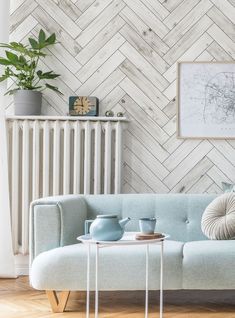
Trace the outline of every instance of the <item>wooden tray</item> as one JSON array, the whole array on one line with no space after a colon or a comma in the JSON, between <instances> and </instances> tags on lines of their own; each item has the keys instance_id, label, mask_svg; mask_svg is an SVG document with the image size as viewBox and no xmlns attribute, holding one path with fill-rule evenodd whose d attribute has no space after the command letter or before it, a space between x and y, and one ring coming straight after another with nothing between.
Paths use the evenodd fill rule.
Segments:
<instances>
[{"instance_id":1,"label":"wooden tray","mask_svg":"<svg viewBox=\"0 0 235 318\"><path fill-rule=\"evenodd\" d=\"M135 237L137 241L138 240L148 240L162 238L165 236L161 233L158 233L156 232L152 234L137 233Z\"/></svg>"}]
</instances>

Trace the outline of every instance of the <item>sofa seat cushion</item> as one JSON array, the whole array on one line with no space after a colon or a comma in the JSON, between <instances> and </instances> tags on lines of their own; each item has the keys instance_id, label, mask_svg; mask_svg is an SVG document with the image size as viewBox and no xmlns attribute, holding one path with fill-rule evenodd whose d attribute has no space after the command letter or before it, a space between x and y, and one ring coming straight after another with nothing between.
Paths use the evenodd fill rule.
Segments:
<instances>
[{"instance_id":1,"label":"sofa seat cushion","mask_svg":"<svg viewBox=\"0 0 235 318\"><path fill-rule=\"evenodd\" d=\"M80 243L58 248L39 254L33 261L30 273L30 280L33 287L40 290L86 290L86 276L87 250L85 245ZM99 268L99 290L141 290L145 289L145 256L146 249L144 245L142 246L132 246L106 247L100 249ZM166 241L164 247L164 288L169 289L182 289L182 267L183 243L174 241ZM149 250L149 278L150 290L159 289L160 250L160 245L150 245ZM94 289L95 250L92 245L91 252L91 289Z\"/></svg>"},{"instance_id":2,"label":"sofa seat cushion","mask_svg":"<svg viewBox=\"0 0 235 318\"><path fill-rule=\"evenodd\" d=\"M225 193L212 201L205 210L202 217L201 224L203 233L209 238L212 239L222 240L231 239L235 238L235 193Z\"/></svg>"},{"instance_id":3,"label":"sofa seat cushion","mask_svg":"<svg viewBox=\"0 0 235 318\"><path fill-rule=\"evenodd\" d=\"M235 289L235 241L231 240L221 240L219 241L215 240L209 241L199 241L189 242L184 245L183 255L183 289Z\"/></svg>"}]
</instances>

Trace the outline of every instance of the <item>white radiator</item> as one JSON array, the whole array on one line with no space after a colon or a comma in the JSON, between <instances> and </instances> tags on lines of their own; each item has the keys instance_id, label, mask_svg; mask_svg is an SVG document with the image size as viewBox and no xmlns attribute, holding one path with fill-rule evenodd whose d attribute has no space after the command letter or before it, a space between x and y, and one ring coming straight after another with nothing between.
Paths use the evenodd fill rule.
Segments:
<instances>
[{"instance_id":1,"label":"white radiator","mask_svg":"<svg viewBox=\"0 0 235 318\"><path fill-rule=\"evenodd\" d=\"M126 118L121 118L93 117L89 118L85 117L78 119L74 117L49 117L45 116L35 117L17 117L7 117L9 171L10 187L10 197L12 217L12 228L14 247L14 253L28 254L29 226L29 206L31 201L41 197L63 194L105 194L121 192L122 148L122 133Z\"/></svg>"}]
</instances>

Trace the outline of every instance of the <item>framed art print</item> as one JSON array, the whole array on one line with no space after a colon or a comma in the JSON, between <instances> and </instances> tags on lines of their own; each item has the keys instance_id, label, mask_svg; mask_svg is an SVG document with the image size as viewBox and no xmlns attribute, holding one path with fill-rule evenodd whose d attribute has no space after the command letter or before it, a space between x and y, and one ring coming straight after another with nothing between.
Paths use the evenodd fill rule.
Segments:
<instances>
[{"instance_id":1,"label":"framed art print","mask_svg":"<svg viewBox=\"0 0 235 318\"><path fill-rule=\"evenodd\" d=\"M177 126L178 134L178 138L202 138L224 139L235 138L235 62L178 62L178 121Z\"/></svg>"}]
</instances>

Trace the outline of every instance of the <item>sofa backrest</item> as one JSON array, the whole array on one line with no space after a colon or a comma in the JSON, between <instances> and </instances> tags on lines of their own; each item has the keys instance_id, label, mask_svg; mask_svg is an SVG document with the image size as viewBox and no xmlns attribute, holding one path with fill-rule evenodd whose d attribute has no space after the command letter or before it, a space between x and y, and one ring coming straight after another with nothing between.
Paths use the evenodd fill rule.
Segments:
<instances>
[{"instance_id":1,"label":"sofa backrest","mask_svg":"<svg viewBox=\"0 0 235 318\"><path fill-rule=\"evenodd\" d=\"M201 194L122 194L118 195L91 195L85 196L88 209L88 218L93 219L99 214L117 214L120 218L129 217L132 219L126 226L126 230L131 231L139 231L138 219L142 217L151 217L155 216L157 218L156 231L162 232L170 234L170 239L185 242L190 241L203 240L207 239L203 234L201 230L201 217L206 207L217 195Z\"/></svg>"}]
</instances>

